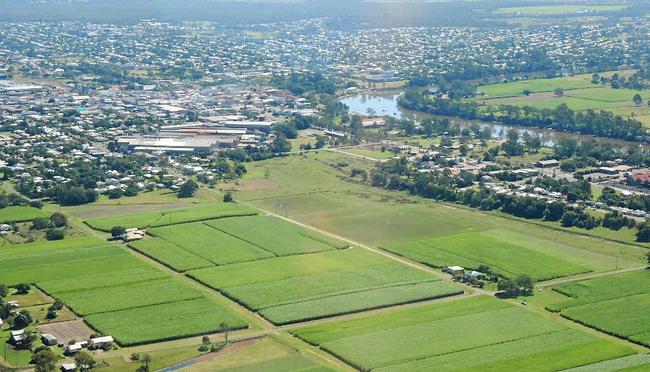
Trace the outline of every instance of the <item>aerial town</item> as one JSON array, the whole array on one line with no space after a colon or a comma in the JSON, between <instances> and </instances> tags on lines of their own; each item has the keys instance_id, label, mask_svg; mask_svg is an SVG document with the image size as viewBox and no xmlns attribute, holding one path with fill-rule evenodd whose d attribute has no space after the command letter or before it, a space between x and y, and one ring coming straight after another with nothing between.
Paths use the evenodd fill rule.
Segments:
<instances>
[{"instance_id":1,"label":"aerial town","mask_svg":"<svg viewBox=\"0 0 650 372\"><path fill-rule=\"evenodd\" d=\"M455 4L420 2L353 2L346 16L337 3L308 2L282 14L276 4L223 1L231 22L213 14L213 6L189 1L185 12L171 0L152 11L138 0L85 2L46 1L7 5L7 15L0 15L0 370L71 371L344 371L481 370L605 371L650 370L650 147L650 6L641 2L504 3L488 0ZM120 22L101 9L130 9L134 13Z\"/></svg>"}]
</instances>

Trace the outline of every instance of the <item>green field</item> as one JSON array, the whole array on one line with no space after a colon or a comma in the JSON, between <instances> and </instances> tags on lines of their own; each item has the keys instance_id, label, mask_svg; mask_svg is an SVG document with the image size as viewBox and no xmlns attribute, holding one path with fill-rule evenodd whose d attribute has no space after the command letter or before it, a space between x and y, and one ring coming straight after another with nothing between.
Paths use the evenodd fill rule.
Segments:
<instances>
[{"instance_id":1,"label":"green field","mask_svg":"<svg viewBox=\"0 0 650 372\"><path fill-rule=\"evenodd\" d=\"M162 239L214 264L219 265L249 261L266 258L274 257L275 255L264 249L249 243L234 236L221 231L208 225L211 222L203 223L199 223L185 224L181 226L172 226L150 229L149 234ZM239 217L234 220L241 219Z\"/></svg>"},{"instance_id":2,"label":"green field","mask_svg":"<svg viewBox=\"0 0 650 372\"><path fill-rule=\"evenodd\" d=\"M568 300L547 306L548 310L559 311L562 316L603 331L650 347L650 318L647 311L650 307L650 270L644 270L560 285L552 288L556 291L570 297Z\"/></svg>"},{"instance_id":3,"label":"green field","mask_svg":"<svg viewBox=\"0 0 650 372\"><path fill-rule=\"evenodd\" d=\"M472 370L491 371L520 370L560 370L633 354L633 349L562 325L518 306L492 298L482 296L423 306L355 319L307 327L291 332L312 344L316 345L363 370L392 371L428 371L433 366L438 370Z\"/></svg>"},{"instance_id":4,"label":"green field","mask_svg":"<svg viewBox=\"0 0 650 372\"><path fill-rule=\"evenodd\" d=\"M36 218L41 217L49 217L48 213L37 208L30 207L26 206L8 206L10 207L0 208L0 223L17 222L22 222L31 221Z\"/></svg>"},{"instance_id":5,"label":"green field","mask_svg":"<svg viewBox=\"0 0 650 372\"><path fill-rule=\"evenodd\" d=\"M550 15L557 15L578 14L600 12L608 12L624 10L627 6L623 5L549 5L547 6L532 6L510 7L499 8L493 12L494 14L513 15L525 15L529 16Z\"/></svg>"},{"instance_id":6,"label":"green field","mask_svg":"<svg viewBox=\"0 0 650 372\"><path fill-rule=\"evenodd\" d=\"M0 250L0 282L12 285L22 282L33 283L50 295L61 300L79 315L83 315L88 323L100 332L114 336L122 345L144 343L216 331L220 321L227 321L234 329L245 327L245 323L220 305L206 298L204 294L139 259L124 248L95 239L86 237L53 242L30 243L6 247Z\"/></svg>"},{"instance_id":7,"label":"green field","mask_svg":"<svg viewBox=\"0 0 650 372\"><path fill-rule=\"evenodd\" d=\"M136 227L141 228L157 227L227 217L253 215L257 213L254 210L243 205L231 203L211 203L189 208L181 208L161 210L104 217L93 218L85 221L90 227L100 231L109 232L111 228L118 225L128 228Z\"/></svg>"},{"instance_id":8,"label":"green field","mask_svg":"<svg viewBox=\"0 0 650 372\"><path fill-rule=\"evenodd\" d=\"M650 370L650 354L637 354L601 362L585 366L573 368L565 371L566 372L605 372L624 371L628 372L637 371L646 371Z\"/></svg>"},{"instance_id":9,"label":"green field","mask_svg":"<svg viewBox=\"0 0 650 372\"><path fill-rule=\"evenodd\" d=\"M230 354L224 356L210 361L194 365L190 368L193 372L214 371L243 372L255 372L259 371L272 372L296 371L307 372L318 372L333 371L335 370L327 367L289 347L272 337L266 337L259 340L252 340L251 344Z\"/></svg>"},{"instance_id":10,"label":"green field","mask_svg":"<svg viewBox=\"0 0 650 372\"><path fill-rule=\"evenodd\" d=\"M189 270L213 266L213 262L204 259L176 245L159 238L148 238L143 240L131 242L129 246L146 255L153 258L177 271L183 272Z\"/></svg>"},{"instance_id":11,"label":"green field","mask_svg":"<svg viewBox=\"0 0 650 372\"><path fill-rule=\"evenodd\" d=\"M429 274L406 266L360 248L284 257L197 270L189 272L190 276L225 294L277 324L289 323L360 311L462 293L460 289L439 280Z\"/></svg>"},{"instance_id":12,"label":"green field","mask_svg":"<svg viewBox=\"0 0 650 372\"><path fill-rule=\"evenodd\" d=\"M388 250L434 267L440 267L458 265L468 268L477 269L482 264L490 266L493 272L503 276L512 277L522 274L528 274L535 280L545 280L582 273L589 272L588 268L565 260L549 252L544 252L543 247L525 246L515 243L515 240L500 238L499 231L491 231L486 233L465 233L448 235L441 237L423 240L409 241L386 245L381 247ZM522 242L527 237L521 236Z\"/></svg>"},{"instance_id":13,"label":"green field","mask_svg":"<svg viewBox=\"0 0 650 372\"><path fill-rule=\"evenodd\" d=\"M491 242L502 242L513 248L517 246L544 257L548 263L557 262L557 267L545 268L549 277L576 271L609 271L627 267L640 267L643 263L644 248L585 236L585 230L571 230L582 234L567 233L559 224L544 223L534 224L498 215L410 196L405 193L387 191L346 181L346 173L352 168L371 167L373 163L339 154L321 152L304 156L294 156L252 163L237 195L239 199L268 210L353 240L374 246L387 247L412 241L427 240L460 234L477 234L488 236ZM634 237L626 228L618 231L596 229L587 233L605 236L610 239L633 242ZM465 258L474 261L485 259L496 267L501 265L493 260L503 253L496 251L492 257L492 252L481 252L481 256ZM345 161L350 165L342 171L333 166Z\"/></svg>"},{"instance_id":14,"label":"green field","mask_svg":"<svg viewBox=\"0 0 650 372\"><path fill-rule=\"evenodd\" d=\"M633 113L635 118L650 127L650 110L645 103L650 97L650 93L646 91L640 91L629 89L614 89L606 85L592 84L590 75L579 75L568 77L544 79L535 79L485 85L478 87L478 92L483 94L470 99L480 103L493 106L503 105L528 106L539 109L554 109L561 104L565 104L573 110L582 111L589 109L611 111L626 118ZM644 101L640 106L634 105L633 98L636 94L640 95ZM564 88L564 96L556 97L552 92L557 88ZM523 95L525 90L532 92L529 96Z\"/></svg>"},{"instance_id":15,"label":"green field","mask_svg":"<svg viewBox=\"0 0 650 372\"><path fill-rule=\"evenodd\" d=\"M283 256L295 254L300 254L347 248L349 244L314 232L299 226L274 217L260 216L251 217L220 219L206 222L206 224L230 235L237 237L278 256Z\"/></svg>"}]
</instances>

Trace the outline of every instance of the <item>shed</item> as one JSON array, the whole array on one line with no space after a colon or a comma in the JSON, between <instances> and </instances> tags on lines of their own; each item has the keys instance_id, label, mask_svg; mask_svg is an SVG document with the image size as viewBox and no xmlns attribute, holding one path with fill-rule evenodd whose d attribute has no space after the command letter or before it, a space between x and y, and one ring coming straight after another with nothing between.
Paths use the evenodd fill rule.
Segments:
<instances>
[{"instance_id":1,"label":"shed","mask_svg":"<svg viewBox=\"0 0 650 372\"><path fill-rule=\"evenodd\" d=\"M110 345L114 342L114 340L112 336L105 336L101 337L93 338L90 341L90 345L95 348L99 348Z\"/></svg>"},{"instance_id":2,"label":"shed","mask_svg":"<svg viewBox=\"0 0 650 372\"><path fill-rule=\"evenodd\" d=\"M53 335L49 334L42 334L41 337L43 344L47 346L52 346L57 345L58 341Z\"/></svg>"},{"instance_id":3,"label":"shed","mask_svg":"<svg viewBox=\"0 0 650 372\"><path fill-rule=\"evenodd\" d=\"M464 277L464 268L463 268L459 266L449 266L442 269L446 272L450 274L455 278L460 278Z\"/></svg>"}]
</instances>

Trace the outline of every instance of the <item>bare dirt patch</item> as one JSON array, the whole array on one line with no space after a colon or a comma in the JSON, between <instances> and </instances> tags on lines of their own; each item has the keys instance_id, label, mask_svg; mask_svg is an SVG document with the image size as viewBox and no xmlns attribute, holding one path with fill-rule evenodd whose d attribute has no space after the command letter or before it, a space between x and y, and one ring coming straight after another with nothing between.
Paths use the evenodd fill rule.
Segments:
<instances>
[{"instance_id":1,"label":"bare dirt patch","mask_svg":"<svg viewBox=\"0 0 650 372\"><path fill-rule=\"evenodd\" d=\"M70 321L38 325L37 327L41 332L50 334L57 338L59 344L67 345L71 340L77 341L88 340L94 332L81 320L73 320L75 321Z\"/></svg>"}]
</instances>

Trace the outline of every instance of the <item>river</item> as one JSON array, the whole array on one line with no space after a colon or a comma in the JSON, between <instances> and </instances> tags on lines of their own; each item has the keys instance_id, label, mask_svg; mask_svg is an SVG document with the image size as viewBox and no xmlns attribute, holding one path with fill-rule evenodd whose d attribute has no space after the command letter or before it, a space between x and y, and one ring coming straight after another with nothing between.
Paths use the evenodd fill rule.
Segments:
<instances>
[{"instance_id":1,"label":"river","mask_svg":"<svg viewBox=\"0 0 650 372\"><path fill-rule=\"evenodd\" d=\"M397 98L404 92L400 91L380 93L362 93L344 97L340 101L349 107L349 112L364 115L388 116L399 119L410 119L417 122L423 119L434 117L433 115L407 110L400 107L397 103ZM468 127L472 123L477 123L483 128L488 127L492 127L493 131L493 136L497 138L505 138L509 128L517 128L521 133L526 132L540 136L542 143L546 146L553 146L559 138L572 138L579 141L596 140L610 143L619 147L628 147L637 145L637 143L614 139L590 136L567 132L560 132L549 129L514 126L505 125L498 123L487 123L479 121L470 121L458 118L449 118L452 123L457 124L462 128Z\"/></svg>"}]
</instances>

